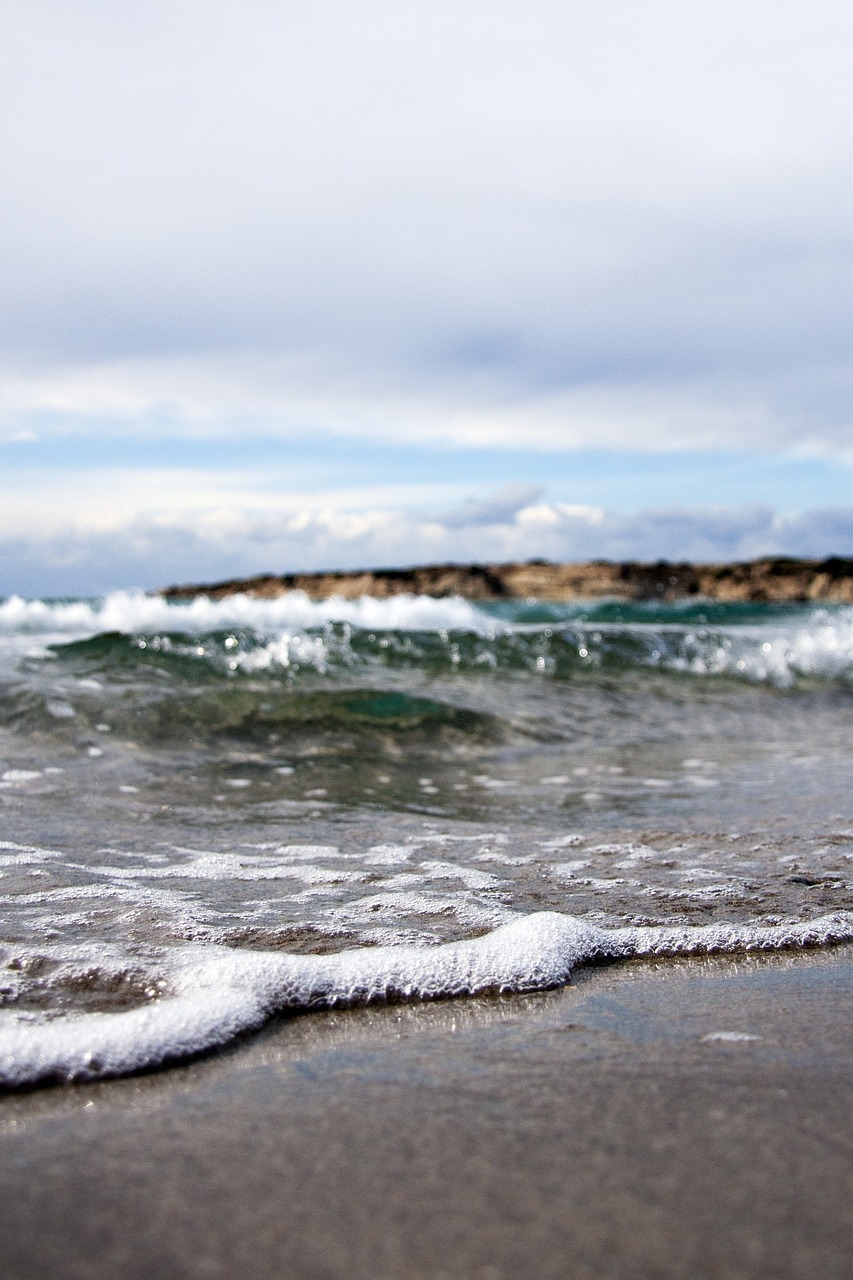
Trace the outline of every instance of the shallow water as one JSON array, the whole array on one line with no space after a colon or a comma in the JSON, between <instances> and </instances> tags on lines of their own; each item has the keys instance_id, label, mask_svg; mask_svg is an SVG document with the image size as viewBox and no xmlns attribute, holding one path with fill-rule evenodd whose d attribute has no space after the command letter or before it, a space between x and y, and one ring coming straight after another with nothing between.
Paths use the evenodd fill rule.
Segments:
<instances>
[{"instance_id":1,"label":"shallow water","mask_svg":"<svg viewBox=\"0 0 853 1280\"><path fill-rule=\"evenodd\" d=\"M332 953L346 948L441 943L475 937L534 912L558 911L600 928L798 922L853 908L853 732L853 609L695 603L676 605L521 603L489 607L429 598L313 602L296 592L278 599L175 602L124 593L99 601L7 601L0 605L0 865L3 1026L71 1026L74 1018L159 1007L170 990L170 958L204 945L241 952Z\"/></svg>"}]
</instances>

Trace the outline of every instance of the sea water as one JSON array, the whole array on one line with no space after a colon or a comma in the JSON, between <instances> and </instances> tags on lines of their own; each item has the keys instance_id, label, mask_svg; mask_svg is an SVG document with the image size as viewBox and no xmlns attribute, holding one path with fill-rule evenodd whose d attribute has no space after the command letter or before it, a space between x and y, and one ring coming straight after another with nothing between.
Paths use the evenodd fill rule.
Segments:
<instances>
[{"instance_id":1,"label":"sea water","mask_svg":"<svg viewBox=\"0 0 853 1280\"><path fill-rule=\"evenodd\" d=\"M0 1077L8 1085L116 1074L174 1061L225 1042L283 1010L497 990L533 990L567 981L576 965L634 955L819 944L853 938L853 608L740 604L500 603L414 597L315 602L295 591L270 601L238 596L181 602L122 592L100 600L5 600L0 608Z\"/></svg>"}]
</instances>

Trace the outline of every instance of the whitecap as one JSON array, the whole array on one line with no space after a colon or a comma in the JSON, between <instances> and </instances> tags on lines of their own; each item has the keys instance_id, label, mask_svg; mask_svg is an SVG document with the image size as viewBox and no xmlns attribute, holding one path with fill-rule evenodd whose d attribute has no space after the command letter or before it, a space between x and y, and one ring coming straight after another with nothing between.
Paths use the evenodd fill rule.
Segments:
<instances>
[{"instance_id":1,"label":"whitecap","mask_svg":"<svg viewBox=\"0 0 853 1280\"><path fill-rule=\"evenodd\" d=\"M315 602L304 591L291 591L271 599L259 599L240 593L217 600L201 595L187 601L172 601L163 597L139 592L117 591L99 600L56 602L12 596L0 604L0 632L8 634L41 634L82 637L110 631L128 634L155 632L207 633L234 628L273 632L294 628L301 630L339 621L364 629L495 631L495 623L480 609L459 597L437 598L404 594L384 600L366 596L350 601L338 596Z\"/></svg>"}]
</instances>

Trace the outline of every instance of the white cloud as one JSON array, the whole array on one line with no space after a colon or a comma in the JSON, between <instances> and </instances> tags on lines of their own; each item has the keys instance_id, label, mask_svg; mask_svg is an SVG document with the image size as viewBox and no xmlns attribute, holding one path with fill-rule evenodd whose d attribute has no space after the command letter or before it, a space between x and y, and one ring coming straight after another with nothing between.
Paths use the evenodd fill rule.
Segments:
<instances>
[{"instance_id":1,"label":"white cloud","mask_svg":"<svg viewBox=\"0 0 853 1280\"><path fill-rule=\"evenodd\" d=\"M765 554L853 555L853 508L785 515L761 506L733 509L688 510L677 508L620 515L597 508L539 502L513 510L505 498L503 512L495 502L495 519L488 523L473 506L466 523L463 505L443 519L391 507L355 510L330 506L254 513L188 512L180 519L137 517L107 531L80 523L37 537L0 536L0 562L4 567L0 590L28 594L91 592L136 585L151 587L177 581L210 581L262 572L405 565L429 562L507 561L542 557L554 560L616 559L717 561L746 559Z\"/></svg>"},{"instance_id":2,"label":"white cloud","mask_svg":"<svg viewBox=\"0 0 853 1280\"><path fill-rule=\"evenodd\" d=\"M65 474L38 469L16 471L0 508L0 536L34 538L95 533L120 532L133 525L191 530L213 538L227 538L250 527L259 528L270 522L295 532L324 512L340 517L356 527L372 509L377 517L387 510L432 507L462 500L466 487L460 482L369 485L319 489L312 494L287 488L287 466L264 470L166 468L84 468Z\"/></svg>"},{"instance_id":3,"label":"white cloud","mask_svg":"<svg viewBox=\"0 0 853 1280\"><path fill-rule=\"evenodd\" d=\"M838 371L823 384L824 413L807 402L819 392L787 373L774 389L745 379L677 381L602 380L555 391L507 386L507 374L457 376L452 386L445 372L416 384L411 372L396 370L383 379L374 372L357 379L306 360L225 356L218 358L136 361L0 376L0 441L58 434L180 436L200 438L237 437L244 431L293 440L320 431L333 437L388 443L432 443L442 446L525 448L542 451L594 448L646 450L778 449L799 456L823 456L853 462L853 429L846 413L831 411L833 399L843 399Z\"/></svg>"}]
</instances>

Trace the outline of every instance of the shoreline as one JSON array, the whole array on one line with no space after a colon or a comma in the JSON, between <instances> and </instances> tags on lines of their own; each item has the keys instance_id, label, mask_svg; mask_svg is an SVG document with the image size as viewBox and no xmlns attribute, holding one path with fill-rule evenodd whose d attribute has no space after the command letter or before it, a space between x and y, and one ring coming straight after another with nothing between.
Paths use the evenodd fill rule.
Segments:
<instances>
[{"instance_id":1,"label":"shoreline","mask_svg":"<svg viewBox=\"0 0 853 1280\"><path fill-rule=\"evenodd\" d=\"M554 563L536 560L498 564L450 564L335 572L268 574L204 584L172 585L152 593L173 601L203 596L218 600L238 593L261 599L275 598L289 591L301 590L314 599L375 597L386 598L405 593L438 597L456 596L475 601L534 599L553 601L612 598L629 601L672 601L703 598L723 602L812 603L853 603L853 558L800 559L787 557L766 557L752 561L721 564L670 563L616 562Z\"/></svg>"},{"instance_id":2,"label":"shoreline","mask_svg":"<svg viewBox=\"0 0 853 1280\"><path fill-rule=\"evenodd\" d=\"M652 1279L797 1280L810 1273L837 1280L849 1274L853 1211L847 1191L853 1160L847 1132L853 1089L853 1027L842 1011L853 995L853 946L811 952L635 962L579 971L571 986L535 995L360 1009L281 1020L235 1047L187 1066L129 1079L9 1095L0 1099L0 1182L10 1213L0 1246L3 1275L15 1280L146 1280L150 1275L218 1280L247 1272L264 1280L530 1280Z\"/></svg>"}]
</instances>

